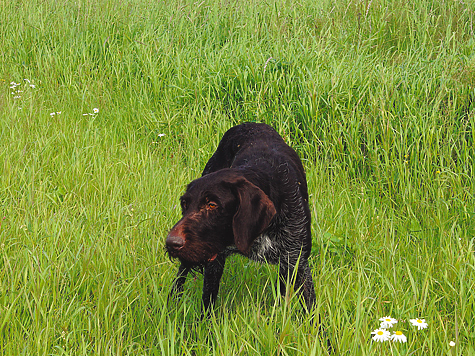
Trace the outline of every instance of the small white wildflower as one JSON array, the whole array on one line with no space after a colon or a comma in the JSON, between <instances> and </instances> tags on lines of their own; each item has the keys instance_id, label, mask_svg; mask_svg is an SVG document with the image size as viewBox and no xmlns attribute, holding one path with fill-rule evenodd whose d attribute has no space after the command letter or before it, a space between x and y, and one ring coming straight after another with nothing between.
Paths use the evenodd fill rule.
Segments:
<instances>
[{"instance_id":1,"label":"small white wildflower","mask_svg":"<svg viewBox=\"0 0 475 356\"><path fill-rule=\"evenodd\" d=\"M22 97L20 96L16 96L12 99L20 99Z\"/></svg>"},{"instance_id":2,"label":"small white wildflower","mask_svg":"<svg viewBox=\"0 0 475 356\"><path fill-rule=\"evenodd\" d=\"M409 320L412 325L418 327L418 330L424 329L428 327L428 325L425 320L426 319L411 319Z\"/></svg>"},{"instance_id":3,"label":"small white wildflower","mask_svg":"<svg viewBox=\"0 0 475 356\"><path fill-rule=\"evenodd\" d=\"M162 133L157 135L159 136L157 137L162 137L166 135L167 134Z\"/></svg>"},{"instance_id":4,"label":"small white wildflower","mask_svg":"<svg viewBox=\"0 0 475 356\"><path fill-rule=\"evenodd\" d=\"M35 88L35 85L34 84L30 84L31 89L32 88Z\"/></svg>"},{"instance_id":5,"label":"small white wildflower","mask_svg":"<svg viewBox=\"0 0 475 356\"><path fill-rule=\"evenodd\" d=\"M56 112L57 115L61 114L63 112L59 111L61 112Z\"/></svg>"},{"instance_id":6,"label":"small white wildflower","mask_svg":"<svg viewBox=\"0 0 475 356\"><path fill-rule=\"evenodd\" d=\"M87 113L85 114L82 115L84 116L88 116L90 114Z\"/></svg>"},{"instance_id":7,"label":"small white wildflower","mask_svg":"<svg viewBox=\"0 0 475 356\"><path fill-rule=\"evenodd\" d=\"M397 320L389 316L387 316L385 317L381 318L378 320L382 322L381 323L380 327L383 329L391 328L395 324L398 322Z\"/></svg>"},{"instance_id":8,"label":"small white wildflower","mask_svg":"<svg viewBox=\"0 0 475 356\"><path fill-rule=\"evenodd\" d=\"M27 81L25 82L30 83L30 80L28 79L24 79L24 81Z\"/></svg>"},{"instance_id":9,"label":"small white wildflower","mask_svg":"<svg viewBox=\"0 0 475 356\"><path fill-rule=\"evenodd\" d=\"M55 112L53 112L49 114L51 115L49 116L54 116L55 114Z\"/></svg>"},{"instance_id":10,"label":"small white wildflower","mask_svg":"<svg viewBox=\"0 0 475 356\"><path fill-rule=\"evenodd\" d=\"M377 342L381 342L388 341L390 338L390 332L384 329L377 329L370 333L374 335L371 339Z\"/></svg>"},{"instance_id":11,"label":"small white wildflower","mask_svg":"<svg viewBox=\"0 0 475 356\"><path fill-rule=\"evenodd\" d=\"M94 108L93 111L95 114L99 113L99 109L98 108Z\"/></svg>"},{"instance_id":12,"label":"small white wildflower","mask_svg":"<svg viewBox=\"0 0 475 356\"><path fill-rule=\"evenodd\" d=\"M457 344L453 341L450 341L449 344L450 347L455 347L456 345Z\"/></svg>"},{"instance_id":13,"label":"small white wildflower","mask_svg":"<svg viewBox=\"0 0 475 356\"><path fill-rule=\"evenodd\" d=\"M403 343L407 342L407 337L400 331L395 331L391 337L392 341L396 342L400 342Z\"/></svg>"}]
</instances>

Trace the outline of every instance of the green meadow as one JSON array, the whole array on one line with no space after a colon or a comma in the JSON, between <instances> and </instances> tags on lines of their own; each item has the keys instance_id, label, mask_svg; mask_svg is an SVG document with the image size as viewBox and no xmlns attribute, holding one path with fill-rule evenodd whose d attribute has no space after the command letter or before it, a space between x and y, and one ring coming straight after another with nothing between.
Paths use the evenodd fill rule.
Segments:
<instances>
[{"instance_id":1,"label":"green meadow","mask_svg":"<svg viewBox=\"0 0 475 356\"><path fill-rule=\"evenodd\" d=\"M337 355L475 355L475 36L475 4L470 0L299 0L241 1L233 0L10 0L0 1L0 355L328 355L324 340L318 337L318 318L307 317L291 287L284 298L277 292L277 266L259 265L239 256L228 259L215 309L210 318L200 321L202 276L198 273L188 279L182 301L166 303L178 265L166 256L163 244L168 231L181 216L178 199L189 181L198 177L226 129L245 121L264 122L272 125L302 158L307 174L312 215L313 250L310 261L317 294L316 313L320 314ZM395 317L399 322L388 331L402 331L408 342L376 342L371 339L383 316ZM423 317L429 327L419 330L408 321Z\"/></svg>"}]
</instances>

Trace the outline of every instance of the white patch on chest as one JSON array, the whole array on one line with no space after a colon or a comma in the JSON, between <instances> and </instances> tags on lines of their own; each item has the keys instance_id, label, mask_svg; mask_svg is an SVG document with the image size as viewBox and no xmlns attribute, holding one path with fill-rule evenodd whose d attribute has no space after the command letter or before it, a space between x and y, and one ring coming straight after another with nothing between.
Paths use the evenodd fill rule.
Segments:
<instances>
[{"instance_id":1,"label":"white patch on chest","mask_svg":"<svg viewBox=\"0 0 475 356\"><path fill-rule=\"evenodd\" d=\"M254 260L260 262L270 262L269 259L273 254L274 246L274 242L270 239L268 235L262 234L255 240L251 248L250 255L249 257Z\"/></svg>"}]
</instances>

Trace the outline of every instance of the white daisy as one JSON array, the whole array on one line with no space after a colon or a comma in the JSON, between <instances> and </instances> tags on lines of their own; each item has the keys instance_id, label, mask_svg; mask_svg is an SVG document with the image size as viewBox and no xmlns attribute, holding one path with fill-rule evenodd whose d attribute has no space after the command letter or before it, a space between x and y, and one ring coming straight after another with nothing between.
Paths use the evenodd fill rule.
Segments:
<instances>
[{"instance_id":1,"label":"white daisy","mask_svg":"<svg viewBox=\"0 0 475 356\"><path fill-rule=\"evenodd\" d=\"M377 329L370 333L373 335L372 340L373 340L377 342L381 342L388 341L390 338L390 332L384 329Z\"/></svg>"},{"instance_id":2,"label":"white daisy","mask_svg":"<svg viewBox=\"0 0 475 356\"><path fill-rule=\"evenodd\" d=\"M456 343L454 341L450 341L449 344L450 347L452 347L456 346Z\"/></svg>"},{"instance_id":3,"label":"white daisy","mask_svg":"<svg viewBox=\"0 0 475 356\"><path fill-rule=\"evenodd\" d=\"M407 342L407 337L400 331L395 331L391 336L392 341L396 342L400 342L403 343Z\"/></svg>"},{"instance_id":4,"label":"white daisy","mask_svg":"<svg viewBox=\"0 0 475 356\"><path fill-rule=\"evenodd\" d=\"M428 325L425 320L426 319L411 319L409 320L412 325L418 327L418 330L424 329L428 327Z\"/></svg>"},{"instance_id":5,"label":"white daisy","mask_svg":"<svg viewBox=\"0 0 475 356\"><path fill-rule=\"evenodd\" d=\"M387 317L380 318L379 321L381 321L381 323L380 328L385 329L393 327L393 325L397 323L398 321L395 319L389 316L385 316Z\"/></svg>"},{"instance_id":6,"label":"white daisy","mask_svg":"<svg viewBox=\"0 0 475 356\"><path fill-rule=\"evenodd\" d=\"M99 109L98 108L94 108L93 111L95 113L99 113Z\"/></svg>"}]
</instances>

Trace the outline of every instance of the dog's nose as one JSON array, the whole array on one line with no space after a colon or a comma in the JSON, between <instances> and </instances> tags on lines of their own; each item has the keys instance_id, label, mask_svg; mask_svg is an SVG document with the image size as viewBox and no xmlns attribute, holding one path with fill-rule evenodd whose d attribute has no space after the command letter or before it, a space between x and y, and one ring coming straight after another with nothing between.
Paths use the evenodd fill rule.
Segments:
<instances>
[{"instance_id":1,"label":"dog's nose","mask_svg":"<svg viewBox=\"0 0 475 356\"><path fill-rule=\"evenodd\" d=\"M178 236L174 235L168 235L166 242L167 247L172 249L177 250L183 247L184 243L185 243L184 239Z\"/></svg>"}]
</instances>

